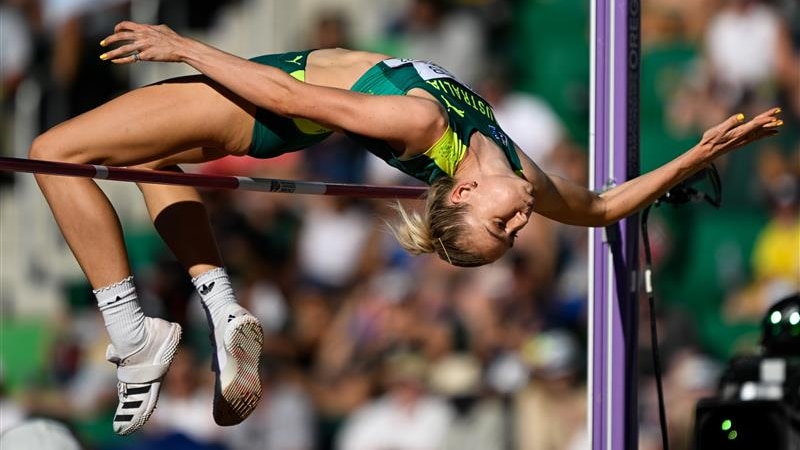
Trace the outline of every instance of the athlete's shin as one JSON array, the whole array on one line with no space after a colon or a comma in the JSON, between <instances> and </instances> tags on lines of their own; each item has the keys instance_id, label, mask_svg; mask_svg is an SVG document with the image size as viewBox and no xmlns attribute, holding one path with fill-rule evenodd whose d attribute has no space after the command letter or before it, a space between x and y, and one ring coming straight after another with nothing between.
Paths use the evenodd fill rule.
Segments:
<instances>
[{"instance_id":1,"label":"athlete's shin","mask_svg":"<svg viewBox=\"0 0 800 450\"><path fill-rule=\"evenodd\" d=\"M142 192L153 223L160 236L193 278L222 265L222 261L211 228L207 212L199 194L195 188L185 186L150 185L140 184L139 187Z\"/></svg>"},{"instance_id":2,"label":"athlete's shin","mask_svg":"<svg viewBox=\"0 0 800 450\"><path fill-rule=\"evenodd\" d=\"M50 207L57 224L72 252L93 288L98 288L110 285L126 277L131 273L124 244L122 229L118 218L110 202L94 181L87 179L47 175L36 175L36 179Z\"/></svg>"}]
</instances>

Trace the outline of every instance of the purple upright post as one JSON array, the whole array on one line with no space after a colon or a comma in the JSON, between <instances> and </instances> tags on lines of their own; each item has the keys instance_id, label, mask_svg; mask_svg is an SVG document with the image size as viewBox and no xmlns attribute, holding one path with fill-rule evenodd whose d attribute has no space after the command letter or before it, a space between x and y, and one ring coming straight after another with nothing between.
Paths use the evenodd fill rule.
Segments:
<instances>
[{"instance_id":1,"label":"purple upright post","mask_svg":"<svg viewBox=\"0 0 800 450\"><path fill-rule=\"evenodd\" d=\"M635 348L636 318L638 311L636 300L636 252L638 237L635 233L637 221L634 217L606 229L598 228L589 230L590 250L589 284L590 288L589 361L589 433L593 450L635 450L637 440ZM638 175L638 126L639 0L591 0L591 105L590 128L590 189L600 192ZM617 257L612 256L612 244L616 245Z\"/></svg>"}]
</instances>

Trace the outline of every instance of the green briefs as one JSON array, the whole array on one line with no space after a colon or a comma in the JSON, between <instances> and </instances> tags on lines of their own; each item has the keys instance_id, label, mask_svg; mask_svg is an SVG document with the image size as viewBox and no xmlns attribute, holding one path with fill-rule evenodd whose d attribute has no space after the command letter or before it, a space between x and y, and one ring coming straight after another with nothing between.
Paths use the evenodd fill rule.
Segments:
<instances>
[{"instance_id":1,"label":"green briefs","mask_svg":"<svg viewBox=\"0 0 800 450\"><path fill-rule=\"evenodd\" d=\"M249 155L258 158L270 158L289 152L305 148L320 142L329 136L332 131L312 121L304 119L293 119L278 115L268 110L257 108L255 116L255 121ZM251 61L280 69L301 81L305 81L305 69L308 56L311 50L261 56L250 59Z\"/></svg>"}]
</instances>

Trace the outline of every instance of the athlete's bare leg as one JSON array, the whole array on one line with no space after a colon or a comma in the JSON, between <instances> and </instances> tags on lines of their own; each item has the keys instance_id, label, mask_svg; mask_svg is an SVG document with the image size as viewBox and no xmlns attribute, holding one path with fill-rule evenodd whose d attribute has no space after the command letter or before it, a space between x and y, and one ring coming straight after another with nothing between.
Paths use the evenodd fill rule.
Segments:
<instances>
[{"instance_id":1,"label":"athlete's bare leg","mask_svg":"<svg viewBox=\"0 0 800 450\"><path fill-rule=\"evenodd\" d=\"M155 227L163 239L193 277L192 281L197 289L207 313L212 333L215 352L214 366L216 375L213 414L215 421L220 425L226 426L238 424L252 412L261 396L261 387L258 375L263 337L263 332L257 319L246 310L237 304L230 280L223 267L219 252L215 244L205 208L197 191L192 187L149 184L139 184ZM144 168L181 171L175 164L190 162L207 161L227 153L217 150L198 148L140 166Z\"/></svg>"},{"instance_id":2,"label":"athlete's bare leg","mask_svg":"<svg viewBox=\"0 0 800 450\"><path fill-rule=\"evenodd\" d=\"M143 194L153 224L161 237L193 278L214 268L224 266L213 236L206 209L199 194L195 188L187 186L177 186L139 183L138 186ZM134 168L154 169L181 172L177 164L194 163L212 160L227 155L225 151L199 148L190 150L168 158L139 166Z\"/></svg>"},{"instance_id":3,"label":"athlete's bare leg","mask_svg":"<svg viewBox=\"0 0 800 450\"><path fill-rule=\"evenodd\" d=\"M218 148L232 154L243 154L249 146L252 133L252 106L205 82L200 77L191 77L135 90L53 128L36 139L30 150L30 159L37 159L122 166L138 165L180 154L199 147ZM69 177L37 175L37 180L53 212L55 218L68 244L92 286L96 288L114 283L130 275L130 271L119 221L109 201L93 180ZM149 204L162 212L171 201L198 201L197 193L187 189L162 190L145 188ZM187 268L195 271L190 260ZM209 260L213 264L218 263L218 258ZM181 247L170 242L171 247Z\"/></svg>"},{"instance_id":4,"label":"athlete's bare leg","mask_svg":"<svg viewBox=\"0 0 800 450\"><path fill-rule=\"evenodd\" d=\"M252 136L254 107L199 77L191 77L135 90L52 129L35 140L30 151L31 158L82 163L179 170L176 165L183 162L202 162L229 154L243 154L249 147ZM107 353L109 361L117 364L119 402L112 426L119 435L133 433L144 425L155 408L161 382L177 349L180 338L180 325L159 319L146 317L140 307L131 275L119 220L111 204L92 179L38 175L37 180L72 251L93 287L111 342ZM234 425L252 413L262 394L258 375L263 334L257 319L237 304L228 276L224 271L205 211L197 192L191 187L142 185L141 189L151 215L160 234L191 274L209 316L215 350L216 386L213 406L214 418L220 425Z\"/></svg>"}]
</instances>

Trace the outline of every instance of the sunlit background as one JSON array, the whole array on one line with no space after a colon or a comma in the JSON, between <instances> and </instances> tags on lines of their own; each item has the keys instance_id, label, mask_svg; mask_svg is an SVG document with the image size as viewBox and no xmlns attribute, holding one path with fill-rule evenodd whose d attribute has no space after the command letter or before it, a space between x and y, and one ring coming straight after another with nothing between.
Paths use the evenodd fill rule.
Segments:
<instances>
[{"instance_id":1,"label":"sunlit background","mask_svg":"<svg viewBox=\"0 0 800 450\"><path fill-rule=\"evenodd\" d=\"M60 235L30 174L0 173L0 432L34 416L54 418L70 426L86 449L451 450L587 450L586 419L587 231L536 217L507 257L481 269L455 269L433 257L409 257L386 231L384 221L393 217L386 202L205 190L209 214L241 302L260 318L266 333L263 374L266 394L256 412L240 426L220 429L212 420L209 328L188 277L156 235L135 185L103 182L123 222L130 257L145 312L184 324L184 343L167 376L157 411L142 431L126 439L115 436L110 425L116 404L115 367L103 358L108 339L89 286ZM99 42L123 18L165 25L243 57L308 48L349 47L438 62L487 97L508 134L545 169L586 185L589 100L589 0L137 0L1 0L0 11L0 155L26 157L28 145L38 133L134 87L190 72L185 66L152 63L120 67L99 61ZM718 160L724 196L721 210L702 204L656 208L650 224L670 434L674 449L689 449L697 399L715 394L718 379L730 356L758 352L760 320L772 304L800 287L800 7L795 0L646 0L642 12L641 141L643 170L651 170L693 146L706 128L739 111L748 116L775 105L783 108L783 134ZM404 184L412 182L345 138L336 135L319 146L273 160L226 159L188 171L359 183ZM640 449L661 448L644 305L640 349Z\"/></svg>"}]
</instances>

